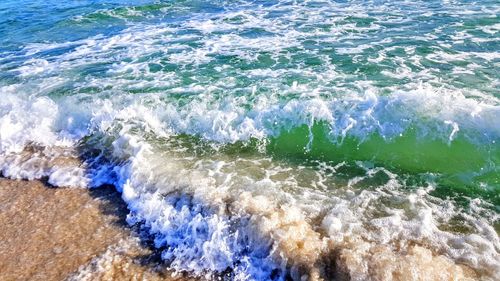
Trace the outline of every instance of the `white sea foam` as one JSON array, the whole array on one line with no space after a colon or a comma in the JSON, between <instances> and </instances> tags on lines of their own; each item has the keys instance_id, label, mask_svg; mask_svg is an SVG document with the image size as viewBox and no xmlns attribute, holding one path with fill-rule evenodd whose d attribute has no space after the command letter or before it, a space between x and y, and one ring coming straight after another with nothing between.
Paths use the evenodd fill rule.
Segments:
<instances>
[{"instance_id":1,"label":"white sea foam","mask_svg":"<svg viewBox=\"0 0 500 281\"><path fill-rule=\"evenodd\" d=\"M430 260L446 266L448 276L473 276L477 274L498 278L500 241L491 224L499 216L493 212L486 216L479 200L474 206L481 215L473 213L467 215L456 209L451 201L442 201L427 194L433 187L410 193L402 191L397 175L383 169L366 168L366 175L349 184L347 190L327 191L315 190L301 182L324 182L325 175L310 168L283 167L270 160L193 158L175 147L159 147L133 132L138 129L144 134L152 133L159 138L168 138L172 132L182 132L180 128L172 126L184 119L191 123L185 127L200 131L203 137L217 141L232 141L272 131L263 127L230 124L241 117L232 111L219 115L216 111L203 113L209 124L199 124L193 113L207 109L194 106L188 119L173 111L156 109L131 100L127 107L121 99L118 106L109 101L94 104L92 118L80 119L80 130L55 122L64 118L59 114L72 114L62 110L50 99L41 98L24 102L8 99L10 108L23 111L30 104L30 110L45 113L45 122L29 121L28 116L18 125L12 119L14 113L5 115L3 123L8 133L2 140L5 148L2 166L6 176L26 178L49 176L54 185L90 185L103 182L115 184L131 212L128 220L131 224L143 223L155 238L155 246L164 248L162 256L173 269L199 275L231 269L235 280L261 280L274 276L281 280L287 272L297 279L303 275L313 279L323 276L334 260L353 278L365 279L370 273L363 268L373 270L385 259L404 257L400 267L391 269L402 274L400 270L422 270L429 265ZM23 151L33 142L47 147L66 146L70 151L75 142L64 141L70 132L84 131L84 127L96 136L107 136L94 144L107 150L114 164L81 166L79 161L60 160L64 167L56 163L65 155L74 160L76 154L57 152L52 154L46 149L23 156ZM317 99L300 105L293 102L282 108L276 107L271 114L295 125L310 122L309 116L333 122L331 110ZM458 214L463 215L475 234L462 234L439 230L439 226ZM357 191L351 187L378 173L387 173L389 180L375 190ZM351 113L358 111L374 113L373 109L379 98L373 95L357 101L356 107L350 106ZM469 116L478 109L470 106L459 107L455 105L450 112L444 112L442 116L458 119L464 110ZM411 100L423 95L410 95L404 99L384 104L385 111L394 112L387 104L401 108L405 103L418 104ZM425 113L432 114L439 101L427 101ZM373 260L357 260L375 251L379 256ZM394 207L379 202L396 202L405 207ZM480 107L479 114L495 107ZM106 137L112 140L111 146L105 148ZM453 260L465 264L466 268L455 265ZM419 279L423 273L414 273L414 278ZM456 133L447 129L451 137ZM21 135L22 130L32 131ZM423 244L416 248L412 243ZM380 209L385 215L377 214Z\"/></svg>"}]
</instances>

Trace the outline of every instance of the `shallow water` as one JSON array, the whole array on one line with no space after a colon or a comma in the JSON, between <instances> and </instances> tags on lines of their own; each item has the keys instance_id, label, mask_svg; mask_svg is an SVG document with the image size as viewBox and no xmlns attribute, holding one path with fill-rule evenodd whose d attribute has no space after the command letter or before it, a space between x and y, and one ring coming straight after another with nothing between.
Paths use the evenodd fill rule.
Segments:
<instances>
[{"instance_id":1,"label":"shallow water","mask_svg":"<svg viewBox=\"0 0 500 281\"><path fill-rule=\"evenodd\" d=\"M129 210L128 223L141 225L153 237L169 269L197 276L224 276L236 280L332 279L371 280L426 280L471 279L494 280L500 278L500 167L499 18L500 6L494 1L224 1L85 1L81 2L33 1L3 1L0 5L0 168L4 177L31 179L46 178L54 186L95 187L110 183L118 189Z\"/></svg>"}]
</instances>

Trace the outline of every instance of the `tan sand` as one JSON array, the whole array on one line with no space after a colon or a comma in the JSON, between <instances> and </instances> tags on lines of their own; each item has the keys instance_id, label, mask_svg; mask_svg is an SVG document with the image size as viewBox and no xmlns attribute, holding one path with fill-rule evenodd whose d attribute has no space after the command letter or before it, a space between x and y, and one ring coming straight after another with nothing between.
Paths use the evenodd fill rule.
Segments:
<instances>
[{"instance_id":1,"label":"tan sand","mask_svg":"<svg viewBox=\"0 0 500 281\"><path fill-rule=\"evenodd\" d=\"M112 187L89 190L85 189L52 188L39 181L17 181L0 178L0 222L2 229L0 233L0 280L63 280L67 279L92 280L188 280L184 277L173 278L159 259L151 250L141 244L125 223L126 208L119 195Z\"/></svg>"},{"instance_id":2,"label":"tan sand","mask_svg":"<svg viewBox=\"0 0 500 281\"><path fill-rule=\"evenodd\" d=\"M127 211L126 207L120 196L113 187L104 187L96 189L66 188L52 188L39 181L14 181L0 178L0 277L0 281L21 280L71 280L195 280L184 275L172 276L160 259L159 254L145 246L125 222ZM308 242L307 247L294 247L295 244L305 245L296 233L310 233L304 230L303 224L291 227L287 224L290 235L280 242L281 249L291 249L287 254L303 264L316 264L315 260L322 262L326 270L332 270L330 275L342 280L473 280L477 277L473 270L461 265L457 265L445 257L433 254L430 250L417 246L413 247L405 254L397 254L382 245L373 247L360 241L344 245L332 252L332 256L323 257L319 255L306 254L319 248ZM270 212L278 220L280 212ZM316 273L311 271L313 280Z\"/></svg>"}]
</instances>

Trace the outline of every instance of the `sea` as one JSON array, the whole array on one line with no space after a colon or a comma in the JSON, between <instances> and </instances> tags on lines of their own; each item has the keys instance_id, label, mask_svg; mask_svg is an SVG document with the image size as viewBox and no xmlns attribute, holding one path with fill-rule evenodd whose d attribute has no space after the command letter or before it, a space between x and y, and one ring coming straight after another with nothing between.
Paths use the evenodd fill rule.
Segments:
<instances>
[{"instance_id":1,"label":"sea","mask_svg":"<svg viewBox=\"0 0 500 281\"><path fill-rule=\"evenodd\" d=\"M216 280L500 280L500 3L495 0L386 1L380 0L180 0L176 1L124 0L1 0L0 5L0 173L5 178L45 181L56 188L116 188L128 208L127 223L149 235L168 270Z\"/></svg>"}]
</instances>

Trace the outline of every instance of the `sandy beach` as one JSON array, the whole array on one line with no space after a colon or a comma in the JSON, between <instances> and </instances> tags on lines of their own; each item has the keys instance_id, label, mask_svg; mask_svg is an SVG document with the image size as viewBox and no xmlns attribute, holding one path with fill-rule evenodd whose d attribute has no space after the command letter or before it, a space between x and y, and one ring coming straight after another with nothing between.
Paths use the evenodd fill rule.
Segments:
<instances>
[{"instance_id":1,"label":"sandy beach","mask_svg":"<svg viewBox=\"0 0 500 281\"><path fill-rule=\"evenodd\" d=\"M118 193L111 187L93 189L53 188L40 181L19 181L0 178L0 222L3 228L0 234L0 279L5 281L12 280L164 280L188 280L183 276L172 277L170 273L162 269L159 256L143 245L126 224L125 219L127 210Z\"/></svg>"}]
</instances>

